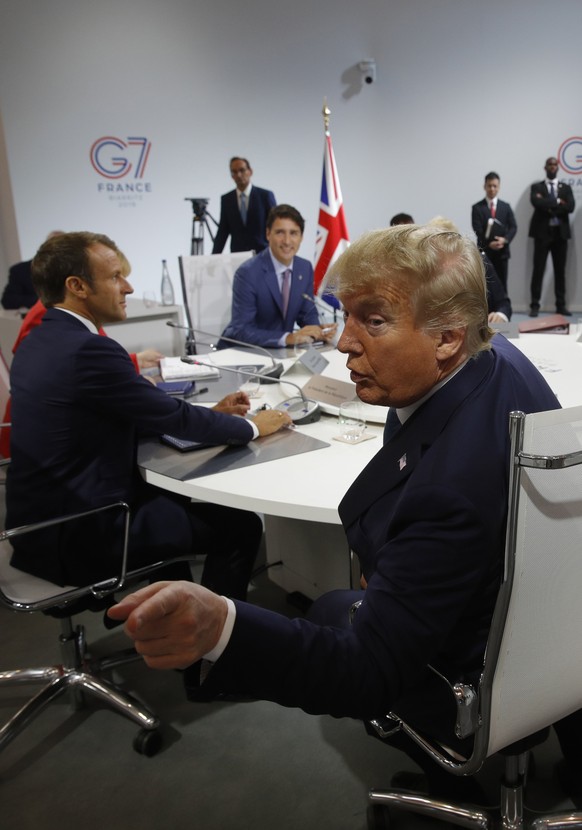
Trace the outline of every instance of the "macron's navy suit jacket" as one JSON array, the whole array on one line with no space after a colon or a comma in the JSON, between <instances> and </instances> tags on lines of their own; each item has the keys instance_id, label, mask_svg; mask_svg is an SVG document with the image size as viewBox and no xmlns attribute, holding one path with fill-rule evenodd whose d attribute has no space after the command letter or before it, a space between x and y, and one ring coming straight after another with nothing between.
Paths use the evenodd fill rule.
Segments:
<instances>
[{"instance_id":1,"label":"macron's navy suit jacket","mask_svg":"<svg viewBox=\"0 0 582 830\"><path fill-rule=\"evenodd\" d=\"M482 352L418 409L398 433L382 447L351 487L338 507L350 546L358 555L368 584L353 626L344 630L287 618L237 601L237 615L230 642L199 690L205 694L237 692L318 713L369 719L383 714L422 683L429 663L453 680L478 675L502 570L507 515L509 451L508 415L512 410L539 411L560 408L555 395L532 364L509 342L497 335L491 351ZM196 697L196 668L186 671L186 687Z\"/></svg>"},{"instance_id":2,"label":"macron's navy suit jacket","mask_svg":"<svg viewBox=\"0 0 582 830\"><path fill-rule=\"evenodd\" d=\"M281 292L270 254L268 249L243 263L236 271L233 282L232 311L231 321L223 332L224 336L267 347L276 347L282 335L286 332L291 332L296 324L300 327L319 324L318 310L312 301L304 298L303 293L313 297L313 267L309 261L295 256L292 265L292 280L287 312L283 316Z\"/></svg>"},{"instance_id":3,"label":"macron's navy suit jacket","mask_svg":"<svg viewBox=\"0 0 582 830\"><path fill-rule=\"evenodd\" d=\"M135 462L139 435L168 433L178 437L212 443L246 443L253 437L250 425L241 418L222 414L169 397L138 374L126 351L113 339L94 334L80 321L60 309L48 309L42 321L19 346L11 367L12 416L11 457L7 488L7 527L14 527L120 501L128 502L133 510L132 548L164 549L163 558L169 558L168 550L186 554L192 550L191 530L184 510L142 481ZM44 546L26 536L15 540L14 566L60 583L83 584L118 572L101 573L101 565L109 553L102 531L110 522L103 518L79 536L74 528L47 533Z\"/></svg>"}]
</instances>

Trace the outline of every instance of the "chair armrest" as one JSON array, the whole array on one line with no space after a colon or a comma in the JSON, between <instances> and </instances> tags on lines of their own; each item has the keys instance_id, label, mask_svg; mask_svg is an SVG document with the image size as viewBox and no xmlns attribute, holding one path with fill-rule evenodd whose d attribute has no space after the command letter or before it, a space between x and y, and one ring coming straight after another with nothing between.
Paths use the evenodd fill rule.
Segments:
<instances>
[{"instance_id":1,"label":"chair armrest","mask_svg":"<svg viewBox=\"0 0 582 830\"><path fill-rule=\"evenodd\" d=\"M126 580L128 552L129 532L131 513L129 505L124 502L116 502L111 504L85 511L66 515L43 521L5 530L0 532L0 542L9 540L15 537L25 535L32 532L81 519L111 510L121 510L124 514L123 544L122 561L120 575L97 583L91 586L90 590L96 598L100 598L123 588Z\"/></svg>"}]
</instances>

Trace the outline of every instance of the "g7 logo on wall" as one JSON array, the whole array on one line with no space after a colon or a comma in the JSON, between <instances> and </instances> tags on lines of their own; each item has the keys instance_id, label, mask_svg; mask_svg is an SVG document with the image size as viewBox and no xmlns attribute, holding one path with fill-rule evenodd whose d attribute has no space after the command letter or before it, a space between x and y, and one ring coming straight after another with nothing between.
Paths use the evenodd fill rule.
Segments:
<instances>
[{"instance_id":1,"label":"g7 logo on wall","mask_svg":"<svg viewBox=\"0 0 582 830\"><path fill-rule=\"evenodd\" d=\"M560 147L558 153L558 160L560 165L567 173L575 175L582 174L582 137L574 136L565 140Z\"/></svg>"},{"instance_id":2,"label":"g7 logo on wall","mask_svg":"<svg viewBox=\"0 0 582 830\"><path fill-rule=\"evenodd\" d=\"M96 140L93 144L90 151L91 164L99 175L108 179L120 179L128 176L133 171L133 179L143 179L152 143L146 137L128 137L126 140L111 136L105 136Z\"/></svg>"}]
</instances>

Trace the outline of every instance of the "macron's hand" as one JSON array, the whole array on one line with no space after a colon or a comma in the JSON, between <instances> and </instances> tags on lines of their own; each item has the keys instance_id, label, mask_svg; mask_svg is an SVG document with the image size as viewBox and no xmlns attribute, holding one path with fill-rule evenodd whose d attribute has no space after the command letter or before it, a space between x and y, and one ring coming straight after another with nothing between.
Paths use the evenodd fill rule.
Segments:
<instances>
[{"instance_id":1,"label":"macron's hand","mask_svg":"<svg viewBox=\"0 0 582 830\"><path fill-rule=\"evenodd\" d=\"M226 396L211 409L226 414L245 416L250 408L250 400L247 394L241 391L237 391Z\"/></svg>"},{"instance_id":2,"label":"macron's hand","mask_svg":"<svg viewBox=\"0 0 582 830\"><path fill-rule=\"evenodd\" d=\"M223 598L194 583L178 582L158 582L123 598L120 602L108 610L108 616L115 620L125 621L125 632L133 640L136 651L142 656L149 667L157 669L184 669L196 662L217 644L227 616L227 604Z\"/></svg>"},{"instance_id":3,"label":"macron's hand","mask_svg":"<svg viewBox=\"0 0 582 830\"><path fill-rule=\"evenodd\" d=\"M259 432L260 437L269 435L293 423L288 414L276 409L270 410L262 410L256 413L253 420Z\"/></svg>"},{"instance_id":4,"label":"macron's hand","mask_svg":"<svg viewBox=\"0 0 582 830\"><path fill-rule=\"evenodd\" d=\"M141 370L148 368L154 368L158 366L160 361L164 356L162 353L154 349L147 349L137 353L137 359L138 365Z\"/></svg>"}]
</instances>

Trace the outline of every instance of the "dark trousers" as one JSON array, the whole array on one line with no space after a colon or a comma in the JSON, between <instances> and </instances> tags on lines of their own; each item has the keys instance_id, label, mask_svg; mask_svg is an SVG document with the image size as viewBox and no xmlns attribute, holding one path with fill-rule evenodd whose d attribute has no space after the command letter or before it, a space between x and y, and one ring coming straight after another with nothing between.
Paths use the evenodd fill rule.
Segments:
<instances>
[{"instance_id":1,"label":"dark trousers","mask_svg":"<svg viewBox=\"0 0 582 830\"><path fill-rule=\"evenodd\" d=\"M201 583L212 591L237 599L246 600L248 584L262 537L262 522L255 513L213 504L192 502L187 498L162 491L140 482L131 504L131 521L128 543L128 571L179 557L206 556ZM15 567L62 585L87 585L120 575L123 535L123 515L113 511L19 537L12 560ZM189 562L183 561L162 566L151 575L154 580L192 579Z\"/></svg>"},{"instance_id":2,"label":"dark trousers","mask_svg":"<svg viewBox=\"0 0 582 830\"><path fill-rule=\"evenodd\" d=\"M391 707L401 718L420 730L432 735L438 740L444 741L446 745L462 753L468 753L471 748L471 741L459 741L453 734L456 711L450 689L431 672L427 671L426 684L421 683L426 692L417 702L407 698ZM404 733L396 731L396 734L380 740L388 746L403 752L421 768L426 777L429 793L433 796L482 804L486 801L482 788L473 777L460 777L452 775L438 765ZM350 607L364 596L364 591L337 590L328 593L317 599L310 608L308 619L316 624L344 628L350 628ZM366 731L375 738L380 739L377 733L369 723L365 722ZM434 699L430 688L434 687Z\"/></svg>"},{"instance_id":3,"label":"dark trousers","mask_svg":"<svg viewBox=\"0 0 582 830\"><path fill-rule=\"evenodd\" d=\"M508 266L509 258L501 252L492 250L488 247L486 250L487 255L492 263L496 273L504 288L507 294Z\"/></svg>"},{"instance_id":4,"label":"dark trousers","mask_svg":"<svg viewBox=\"0 0 582 830\"><path fill-rule=\"evenodd\" d=\"M424 688L423 693L416 698L411 694L391 707L405 722L465 756L471 752L471 739L460 741L453 734L456 711L450 690L431 672L427 672L426 683L418 683ZM484 804L487 800L478 780L474 776L468 777L455 776L443 769L425 752L403 733L398 732L391 737L380 739L389 746L402 751L421 768L426 777L429 793L434 797ZM351 627L349 610L353 603L363 598L364 591L337 590L324 595L314 602L308 615L309 619L318 624L346 628ZM563 755L571 770L582 777L582 764L580 748L582 744L582 709L554 724ZM373 728L366 722L366 731L375 738L380 738Z\"/></svg>"},{"instance_id":5,"label":"dark trousers","mask_svg":"<svg viewBox=\"0 0 582 830\"><path fill-rule=\"evenodd\" d=\"M192 554L206 556L200 583L214 592L234 599L245 600L250 579L260 544L263 530L260 518L255 513L214 504L193 502L186 498L168 493L158 494L154 490L152 500L145 506L148 511L155 510L157 500L171 500L176 508L186 516L190 532L177 540L170 540L160 548L159 544L152 547L144 543L145 533L139 509L136 514L135 535L130 532L130 566L135 567L168 558ZM191 579L188 563L174 563L161 568L155 574L156 581L161 580Z\"/></svg>"},{"instance_id":6,"label":"dark trousers","mask_svg":"<svg viewBox=\"0 0 582 830\"><path fill-rule=\"evenodd\" d=\"M548 254L551 253L554 272L554 285L557 311L560 311L566 307L565 292L565 271L568 240L561 238L559 226L550 228L551 237L547 239L534 239L534 248L533 269L531 283L531 308L539 309L543 279Z\"/></svg>"}]
</instances>

